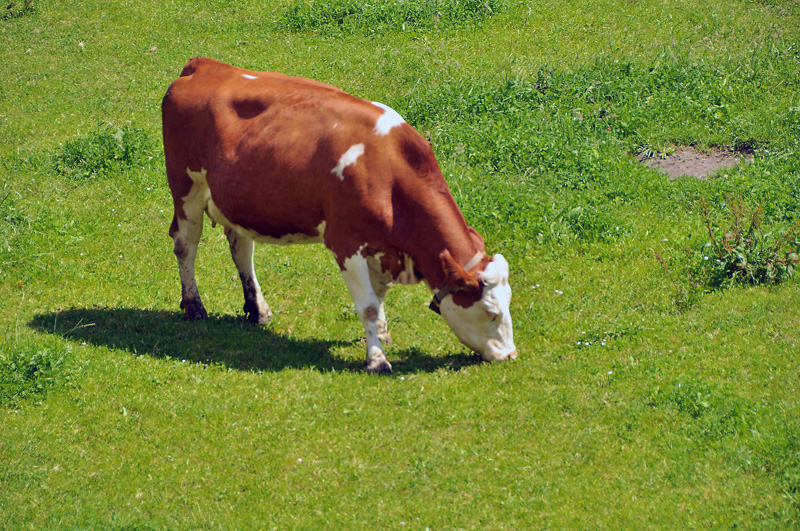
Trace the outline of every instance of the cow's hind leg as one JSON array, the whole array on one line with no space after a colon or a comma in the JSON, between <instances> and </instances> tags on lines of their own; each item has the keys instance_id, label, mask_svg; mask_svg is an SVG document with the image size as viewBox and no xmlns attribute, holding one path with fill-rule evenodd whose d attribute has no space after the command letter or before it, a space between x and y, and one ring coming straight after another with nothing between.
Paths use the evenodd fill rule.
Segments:
<instances>
[{"instance_id":1,"label":"cow's hind leg","mask_svg":"<svg viewBox=\"0 0 800 531\"><path fill-rule=\"evenodd\" d=\"M170 234L174 241L174 253L177 259L182 289L182 295L180 307L184 310L184 317L188 320L206 319L208 316L200 297L195 278L195 263L199 242L201 238L203 225L203 212L202 208L197 211L190 204L185 210L189 215L182 219L176 213L173 219Z\"/></svg>"},{"instance_id":2,"label":"cow's hind leg","mask_svg":"<svg viewBox=\"0 0 800 531\"><path fill-rule=\"evenodd\" d=\"M242 284L245 302L244 311L249 321L254 324L267 324L272 317L272 313L264 298L255 273L253 260L254 252L254 240L233 230L227 230L226 233L232 257L238 271Z\"/></svg>"},{"instance_id":3,"label":"cow's hind leg","mask_svg":"<svg viewBox=\"0 0 800 531\"><path fill-rule=\"evenodd\" d=\"M367 259L370 273L370 282L374 292L378 299L379 303L377 321L377 328L378 338L385 344L391 344L392 342L388 327L384 303L386 294L390 288L391 277L381 272L381 266L380 261L371 257Z\"/></svg>"},{"instance_id":4,"label":"cow's hind leg","mask_svg":"<svg viewBox=\"0 0 800 531\"><path fill-rule=\"evenodd\" d=\"M392 342L391 336L388 329L388 325L384 307L384 296L379 296L380 303L379 305L377 325L378 337L383 343L387 344L391 344Z\"/></svg>"},{"instance_id":5,"label":"cow's hind leg","mask_svg":"<svg viewBox=\"0 0 800 531\"><path fill-rule=\"evenodd\" d=\"M366 260L359 253L345 260L342 275L353 300L358 314L366 334L366 356L367 370L371 372L384 373L391 372L391 366L384 353L379 336L379 320L382 306L381 302L372 285L370 271ZM385 315L383 328L385 332Z\"/></svg>"}]
</instances>

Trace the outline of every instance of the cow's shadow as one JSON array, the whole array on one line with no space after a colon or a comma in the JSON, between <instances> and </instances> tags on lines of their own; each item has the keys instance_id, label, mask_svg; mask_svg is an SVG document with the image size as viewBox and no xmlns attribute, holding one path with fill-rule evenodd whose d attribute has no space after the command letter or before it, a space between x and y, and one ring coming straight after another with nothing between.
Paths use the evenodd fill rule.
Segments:
<instances>
[{"instance_id":1,"label":"cow's shadow","mask_svg":"<svg viewBox=\"0 0 800 531\"><path fill-rule=\"evenodd\" d=\"M364 343L362 338L347 341L297 338L275 332L271 327L254 327L242 317L226 316L212 316L207 320L188 322L178 312L119 308L75 308L36 315L28 325L38 331L61 336L71 341L127 351L135 355L205 364L218 364L230 369L246 371L278 371L290 368L312 369L324 372L364 372L364 358L341 357L335 353L336 347ZM445 368L454 370L480 363L480 357L462 354L434 357L414 348L406 350L392 349L390 356L394 375L421 372L430 372Z\"/></svg>"}]
</instances>

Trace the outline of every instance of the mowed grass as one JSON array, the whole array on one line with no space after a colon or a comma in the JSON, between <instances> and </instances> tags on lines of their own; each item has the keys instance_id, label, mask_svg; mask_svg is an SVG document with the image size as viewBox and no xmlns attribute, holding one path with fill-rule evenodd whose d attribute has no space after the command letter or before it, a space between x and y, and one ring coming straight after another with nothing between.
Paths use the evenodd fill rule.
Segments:
<instances>
[{"instance_id":1,"label":"mowed grass","mask_svg":"<svg viewBox=\"0 0 800 531\"><path fill-rule=\"evenodd\" d=\"M796 2L446 2L228 2L39 2L17 5L0 22L0 275L0 529L282 529L795 528L800 524L799 289L796 277L783 283L710 285L720 266L704 244L733 225L732 199L764 214L757 227L765 238L784 238L779 258L796 251L800 184L800 12ZM241 287L220 229L207 223L198 261L198 282L211 319L185 323L179 310L180 286L168 228L172 214L160 147L160 100L187 59L202 54L245 67L313 77L372 100L389 103L430 140L466 220L484 234L489 252L502 252L511 264L517 362L487 365L461 346L440 318L426 309L430 296L422 286L394 288L388 296L392 376L365 375L363 333L331 255L321 247L257 247L257 272L276 319L266 328L251 328L242 315ZM668 178L636 162L635 156L663 156L688 143L702 150L724 145L753 160L703 181Z\"/></svg>"}]
</instances>

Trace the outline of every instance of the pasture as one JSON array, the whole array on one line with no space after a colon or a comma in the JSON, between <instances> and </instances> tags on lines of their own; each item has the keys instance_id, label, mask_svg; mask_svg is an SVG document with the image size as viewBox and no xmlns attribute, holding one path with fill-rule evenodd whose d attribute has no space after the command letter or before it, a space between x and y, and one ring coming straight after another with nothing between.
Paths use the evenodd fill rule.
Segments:
<instances>
[{"instance_id":1,"label":"pasture","mask_svg":"<svg viewBox=\"0 0 800 531\"><path fill-rule=\"evenodd\" d=\"M787 529L800 527L800 286L795 272L800 235L800 4L792 0L566 0L421 0L361 2L350 0L71 2L15 1L0 16L0 529L499 529ZM322 246L256 247L256 271L275 318L267 327L251 327L243 315L241 286L221 230L206 224L198 259L198 283L211 319L186 323L179 308L180 282L168 230L172 215L160 134L160 99L190 57L208 56L237 66L310 77L393 107L430 141L464 218L510 263L517 361L485 364L460 344L441 318L426 309L431 296L423 286L395 287L387 297L392 375L365 373L363 330L332 257ZM664 157L689 144L701 152L722 147L742 161L705 179L670 178L636 160Z\"/></svg>"}]
</instances>

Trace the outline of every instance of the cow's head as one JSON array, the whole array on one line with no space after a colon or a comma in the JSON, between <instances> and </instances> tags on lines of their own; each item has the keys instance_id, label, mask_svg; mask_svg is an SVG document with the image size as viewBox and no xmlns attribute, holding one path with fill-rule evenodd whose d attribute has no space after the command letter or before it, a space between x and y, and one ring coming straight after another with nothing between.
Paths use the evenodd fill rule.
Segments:
<instances>
[{"instance_id":1,"label":"cow's head","mask_svg":"<svg viewBox=\"0 0 800 531\"><path fill-rule=\"evenodd\" d=\"M477 352L487 361L498 361L517 358L517 353L513 339L513 328L510 313L511 289L508 282L509 270L508 264L502 255L498 254L491 258L482 270L476 272L466 271L455 263L446 250L443 257L448 275L449 296L445 295L439 299L439 308L442 316L458 338L463 344Z\"/></svg>"}]
</instances>

